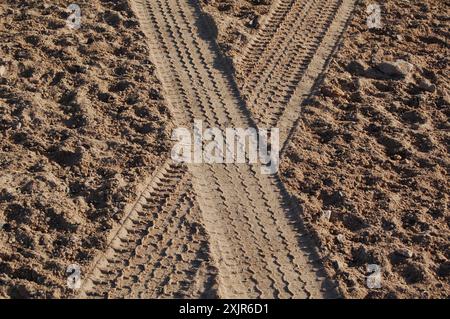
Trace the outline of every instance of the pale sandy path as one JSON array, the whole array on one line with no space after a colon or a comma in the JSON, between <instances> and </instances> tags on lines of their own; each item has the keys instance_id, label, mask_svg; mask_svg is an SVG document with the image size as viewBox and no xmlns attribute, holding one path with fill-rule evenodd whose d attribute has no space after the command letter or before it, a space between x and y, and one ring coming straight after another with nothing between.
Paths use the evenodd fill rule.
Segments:
<instances>
[{"instance_id":1,"label":"pale sandy path","mask_svg":"<svg viewBox=\"0 0 450 319\"><path fill-rule=\"evenodd\" d=\"M168 161L156 174L144 191L139 204L131 210L107 251L99 257L90 277L85 283L81 296L136 297L161 297L175 295L198 297L216 285L219 297L230 298L286 298L329 297L335 295L322 274L313 249L302 232L297 210L288 199L277 176L261 175L258 166L238 165L202 165L189 167L189 174L184 168L175 166ZM198 31L206 29L197 2L188 0L133 0L133 7L148 38L153 61L164 84L167 97L178 125L191 125L194 119L200 119L209 127L250 127L256 125L281 126L283 143L293 126L302 100L312 89L315 79L325 70L328 58L333 51L353 7L353 1L308 1L280 0L268 18L267 23L249 47L238 67L247 80L241 91L246 96L248 104L241 98L231 73L222 59L214 41L207 33ZM191 239L177 229L176 221L182 216L202 220L208 234L199 234L196 242L189 242L191 255L176 251ZM199 261L201 266L197 271L187 262L190 258ZM206 266L210 254L219 270ZM186 282L185 291L173 285L177 280ZM202 259L194 256L199 251L206 251L208 256ZM169 216L173 218L172 226L163 220ZM196 195L190 194L191 183ZM168 255L181 257L164 258Z\"/></svg>"}]
</instances>

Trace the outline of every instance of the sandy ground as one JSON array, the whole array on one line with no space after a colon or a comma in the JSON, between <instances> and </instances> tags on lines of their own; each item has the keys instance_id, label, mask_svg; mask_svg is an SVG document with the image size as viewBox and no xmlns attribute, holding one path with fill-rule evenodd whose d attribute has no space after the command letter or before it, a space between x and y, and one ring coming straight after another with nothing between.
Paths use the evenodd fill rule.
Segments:
<instances>
[{"instance_id":1,"label":"sandy ground","mask_svg":"<svg viewBox=\"0 0 450 319\"><path fill-rule=\"evenodd\" d=\"M293 195L303 204L303 214L311 229L315 232L330 273L338 282L344 297L394 298L450 297L449 262L450 219L448 214L449 186L448 172L449 166L449 114L448 7L442 1L388 1L382 8L382 30L367 32L365 4L358 6L353 20L344 38L341 49L335 57L320 89L304 106L296 132L282 161L284 179ZM376 68L384 61L392 62L399 59L412 63L412 70L403 78L387 76ZM365 279L368 274L367 264L376 264L381 267L382 289L367 289Z\"/></svg>"},{"instance_id":2,"label":"sandy ground","mask_svg":"<svg viewBox=\"0 0 450 319\"><path fill-rule=\"evenodd\" d=\"M382 28L368 30L366 10L371 1L360 1L337 55L333 60L323 83L304 105L294 135L282 157L282 174L289 191L302 205L304 218L320 249L329 274L338 284L342 296L349 298L445 298L450 296L449 273L449 259L450 221L448 213L449 126L448 122L450 96L448 58L448 22L449 4L442 1L387 1L381 6ZM218 23L218 39L225 54L233 61L239 61L243 47L260 26L247 24L254 17L262 21L269 7L263 4L252 6L249 1L210 1L204 8ZM377 68L384 62L394 62L398 60L406 61L411 69L404 75L386 75ZM375 264L381 271L382 284L380 289L368 289L366 279L373 272L367 269L368 264Z\"/></svg>"},{"instance_id":3,"label":"sandy ground","mask_svg":"<svg viewBox=\"0 0 450 319\"><path fill-rule=\"evenodd\" d=\"M68 1L42 1L38 0L19 4L15 1L3 1L0 5L0 200L0 296L13 298L60 297L66 295L66 267L72 263L78 263L84 270L98 250L103 250L108 231L122 216L124 206L134 200L136 186L158 166L167 152L166 141L170 141L171 127L168 111L160 93L160 86L149 58L148 50L136 20L126 1L79 1L82 10L82 24L80 30L72 30L66 27Z\"/></svg>"},{"instance_id":4,"label":"sandy ground","mask_svg":"<svg viewBox=\"0 0 450 319\"><path fill-rule=\"evenodd\" d=\"M230 57L230 62L233 63L232 57L238 57L242 52L248 42L258 31L271 7L273 0L201 0L203 11L211 18L211 26L214 28L217 35L217 40L221 49L226 56Z\"/></svg>"},{"instance_id":5,"label":"sandy ground","mask_svg":"<svg viewBox=\"0 0 450 319\"><path fill-rule=\"evenodd\" d=\"M126 1L95 1L78 1L83 10L82 29L71 30L65 26L67 1L31 1L20 5L11 0L0 4L0 222L0 298L57 298L68 296L66 267L73 262L87 267L96 254L104 249L108 232L122 217L124 207L135 199L137 187L167 156L169 137L173 126L142 32ZM344 298L444 298L450 296L449 275L450 218L448 212L449 127L448 2L429 1L386 1L382 8L383 29L368 31L366 23L366 1L361 2L322 85L303 106L299 122L282 159L282 176L290 193L303 207L302 217L315 239L330 277L336 281ZM231 62L238 60L250 38L257 33L272 3L267 0L201 0L202 6L209 15L221 49ZM382 289L367 289L368 264L381 266ZM401 59L408 72L397 75L380 72L382 62L393 62Z\"/></svg>"}]
</instances>

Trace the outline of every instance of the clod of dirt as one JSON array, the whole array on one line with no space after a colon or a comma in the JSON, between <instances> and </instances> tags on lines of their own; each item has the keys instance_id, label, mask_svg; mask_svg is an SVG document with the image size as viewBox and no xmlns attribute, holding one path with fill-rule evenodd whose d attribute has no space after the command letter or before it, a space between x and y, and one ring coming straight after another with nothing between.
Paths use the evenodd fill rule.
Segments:
<instances>
[{"instance_id":1,"label":"clod of dirt","mask_svg":"<svg viewBox=\"0 0 450 319\"><path fill-rule=\"evenodd\" d=\"M438 275L441 277L449 277L450 275L450 261L446 261L439 266L438 271Z\"/></svg>"},{"instance_id":2,"label":"clod of dirt","mask_svg":"<svg viewBox=\"0 0 450 319\"><path fill-rule=\"evenodd\" d=\"M387 75L393 77L400 77L404 78L408 76L413 71L414 67L412 64L403 60L398 60L394 62L384 62L380 63L376 66L378 70Z\"/></svg>"},{"instance_id":3,"label":"clod of dirt","mask_svg":"<svg viewBox=\"0 0 450 319\"><path fill-rule=\"evenodd\" d=\"M1 65L0 68L0 77L4 77L5 76L7 71L6 72L6 67L3 65Z\"/></svg>"},{"instance_id":4,"label":"clod of dirt","mask_svg":"<svg viewBox=\"0 0 450 319\"><path fill-rule=\"evenodd\" d=\"M231 5L230 3L226 3L223 2L219 3L217 7L219 11L223 12L228 11L231 9Z\"/></svg>"},{"instance_id":5,"label":"clod of dirt","mask_svg":"<svg viewBox=\"0 0 450 319\"><path fill-rule=\"evenodd\" d=\"M371 255L365 247L361 245L357 248L353 248L352 251L353 263L356 265L363 265L371 262L372 257Z\"/></svg>"},{"instance_id":6,"label":"clod of dirt","mask_svg":"<svg viewBox=\"0 0 450 319\"><path fill-rule=\"evenodd\" d=\"M366 64L362 61L358 60L354 60L350 62L349 62L347 66L346 65L346 70L352 74L355 75L359 76L363 76L368 68L367 64Z\"/></svg>"},{"instance_id":7,"label":"clod of dirt","mask_svg":"<svg viewBox=\"0 0 450 319\"><path fill-rule=\"evenodd\" d=\"M414 262L409 262L404 268L401 272L403 277L408 284L414 284L422 282L426 279L426 272L424 266L418 263Z\"/></svg>"},{"instance_id":8,"label":"clod of dirt","mask_svg":"<svg viewBox=\"0 0 450 319\"><path fill-rule=\"evenodd\" d=\"M123 19L120 14L120 13L109 10L103 14L103 16L104 20L111 26L115 27L119 26L119 25Z\"/></svg>"},{"instance_id":9,"label":"clod of dirt","mask_svg":"<svg viewBox=\"0 0 450 319\"><path fill-rule=\"evenodd\" d=\"M434 92L436 90L436 86L433 84L428 80L424 78L421 78L418 83L418 88L422 90L430 92Z\"/></svg>"},{"instance_id":10,"label":"clod of dirt","mask_svg":"<svg viewBox=\"0 0 450 319\"><path fill-rule=\"evenodd\" d=\"M413 256L413 252L411 250L407 249L399 249L395 250L395 253L400 256L407 258L412 258Z\"/></svg>"}]
</instances>

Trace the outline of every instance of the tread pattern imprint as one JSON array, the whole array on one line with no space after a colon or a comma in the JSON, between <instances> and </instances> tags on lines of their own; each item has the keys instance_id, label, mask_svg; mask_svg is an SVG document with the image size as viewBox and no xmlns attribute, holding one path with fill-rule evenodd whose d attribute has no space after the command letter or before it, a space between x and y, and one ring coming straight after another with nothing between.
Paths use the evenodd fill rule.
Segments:
<instances>
[{"instance_id":1,"label":"tread pattern imprint","mask_svg":"<svg viewBox=\"0 0 450 319\"><path fill-rule=\"evenodd\" d=\"M145 182L142 193L112 234L106 251L97 256L78 296L82 298L325 298L337 296L321 267L313 247L302 228L297 209L289 199L278 176L261 175L259 165L237 164L191 164L187 166L176 164L169 159ZM317 78L325 71L329 59L336 47L353 10L354 0L278 0L258 34L252 40L238 63L242 85L238 87L213 38L206 31L208 27L196 0L130 0L147 37L151 53L177 125L191 128L194 119L202 120L205 126L223 129L230 127L279 127L281 147L285 144L298 116L302 102L311 91Z\"/></svg>"}]
</instances>

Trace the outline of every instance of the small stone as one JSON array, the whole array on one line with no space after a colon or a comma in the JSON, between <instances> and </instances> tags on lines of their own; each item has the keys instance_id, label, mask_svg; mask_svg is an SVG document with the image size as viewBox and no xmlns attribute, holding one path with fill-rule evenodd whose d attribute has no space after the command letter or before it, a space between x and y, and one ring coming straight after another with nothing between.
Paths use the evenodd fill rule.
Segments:
<instances>
[{"instance_id":1,"label":"small stone","mask_svg":"<svg viewBox=\"0 0 450 319\"><path fill-rule=\"evenodd\" d=\"M231 5L228 3L219 3L218 6L218 10L222 12L227 11L229 11L231 9Z\"/></svg>"},{"instance_id":2,"label":"small stone","mask_svg":"<svg viewBox=\"0 0 450 319\"><path fill-rule=\"evenodd\" d=\"M377 65L377 69L381 71L383 73L390 76L395 77L406 77L411 73L414 68L414 65L406 61L402 60L398 60L395 62L383 62Z\"/></svg>"},{"instance_id":3,"label":"small stone","mask_svg":"<svg viewBox=\"0 0 450 319\"><path fill-rule=\"evenodd\" d=\"M2 65L1 67L0 65L0 77L4 77L6 74L6 67Z\"/></svg>"},{"instance_id":4,"label":"small stone","mask_svg":"<svg viewBox=\"0 0 450 319\"><path fill-rule=\"evenodd\" d=\"M434 92L436 90L436 86L433 84L428 80L424 78L420 79L420 80L418 84L418 87L422 90L430 92Z\"/></svg>"},{"instance_id":5,"label":"small stone","mask_svg":"<svg viewBox=\"0 0 450 319\"><path fill-rule=\"evenodd\" d=\"M247 22L247 27L255 29L256 28L258 28L259 24L259 20L257 16Z\"/></svg>"},{"instance_id":6,"label":"small stone","mask_svg":"<svg viewBox=\"0 0 450 319\"><path fill-rule=\"evenodd\" d=\"M331 210L327 210L323 211L323 212L321 216L322 219L325 220L329 221L331 217Z\"/></svg>"},{"instance_id":7,"label":"small stone","mask_svg":"<svg viewBox=\"0 0 450 319\"><path fill-rule=\"evenodd\" d=\"M449 277L450 275L450 262L448 261L446 261L439 266L438 271L438 275L441 277Z\"/></svg>"},{"instance_id":8,"label":"small stone","mask_svg":"<svg viewBox=\"0 0 450 319\"><path fill-rule=\"evenodd\" d=\"M365 72L367 68L367 64L366 66L362 61L357 60L353 60L346 66L346 70L352 74L357 75L364 75Z\"/></svg>"},{"instance_id":9,"label":"small stone","mask_svg":"<svg viewBox=\"0 0 450 319\"><path fill-rule=\"evenodd\" d=\"M332 263L333 268L337 271L342 270L343 268L343 267L341 262L337 260L333 260Z\"/></svg>"},{"instance_id":10,"label":"small stone","mask_svg":"<svg viewBox=\"0 0 450 319\"><path fill-rule=\"evenodd\" d=\"M411 250L407 249L398 249L394 252L398 255L408 258L412 258L413 256L413 252Z\"/></svg>"},{"instance_id":11,"label":"small stone","mask_svg":"<svg viewBox=\"0 0 450 319\"><path fill-rule=\"evenodd\" d=\"M340 243L344 243L345 239L345 236L343 234L339 234L338 236L337 234L336 240Z\"/></svg>"}]
</instances>

